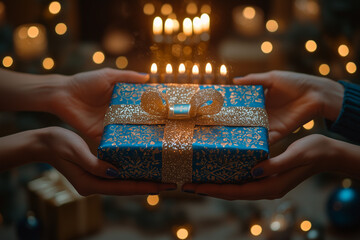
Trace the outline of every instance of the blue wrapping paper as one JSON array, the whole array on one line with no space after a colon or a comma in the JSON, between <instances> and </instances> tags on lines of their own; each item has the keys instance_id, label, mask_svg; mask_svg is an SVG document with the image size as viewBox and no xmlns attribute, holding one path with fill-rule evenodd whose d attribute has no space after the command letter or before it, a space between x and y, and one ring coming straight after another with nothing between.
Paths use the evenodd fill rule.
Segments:
<instances>
[{"instance_id":1,"label":"blue wrapping paper","mask_svg":"<svg viewBox=\"0 0 360 240\"><path fill-rule=\"evenodd\" d=\"M252 179L250 171L252 167L261 161L268 158L268 130L263 127L241 127L219 126L195 126L193 141L192 182L197 183L242 183ZM99 158L112 164L118 168L120 172L119 178L129 180L153 181L161 182L162 156L162 141L164 134L164 125L141 125L111 124L106 126L98 151ZM265 108L263 86L234 86L200 85L198 89L214 88L224 96L224 107L236 106L241 107L256 107ZM110 105L129 104L140 105L142 93L149 88L156 88L163 91L167 84L131 84L119 83L115 85Z\"/></svg>"}]
</instances>

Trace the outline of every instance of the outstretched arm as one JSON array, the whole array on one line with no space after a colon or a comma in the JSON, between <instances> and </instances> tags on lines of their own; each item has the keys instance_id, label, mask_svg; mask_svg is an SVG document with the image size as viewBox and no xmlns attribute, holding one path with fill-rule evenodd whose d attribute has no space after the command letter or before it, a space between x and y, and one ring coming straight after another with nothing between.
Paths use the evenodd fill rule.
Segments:
<instances>
[{"instance_id":1,"label":"outstretched arm","mask_svg":"<svg viewBox=\"0 0 360 240\"><path fill-rule=\"evenodd\" d=\"M123 195L156 194L162 191L176 188L176 184L165 184L149 182L125 181L115 180L118 172L117 169L109 163L99 160L92 154L84 141L76 134L68 130L57 127L52 127L35 130L31 130L0 138L0 172L10 168L33 162L42 162L50 164L60 171L72 184L81 195L86 195L98 193L102 194Z\"/></svg>"},{"instance_id":2,"label":"outstretched arm","mask_svg":"<svg viewBox=\"0 0 360 240\"><path fill-rule=\"evenodd\" d=\"M108 68L104 69L81 73L70 76L58 75L36 75L14 72L0 69L0 110L15 111L44 111L52 113L58 116L67 123L86 135L98 141L100 141L103 130L103 119L111 98L114 84L118 82L125 82L142 83L148 81L148 75L144 75L131 71L123 71Z\"/></svg>"}]
</instances>

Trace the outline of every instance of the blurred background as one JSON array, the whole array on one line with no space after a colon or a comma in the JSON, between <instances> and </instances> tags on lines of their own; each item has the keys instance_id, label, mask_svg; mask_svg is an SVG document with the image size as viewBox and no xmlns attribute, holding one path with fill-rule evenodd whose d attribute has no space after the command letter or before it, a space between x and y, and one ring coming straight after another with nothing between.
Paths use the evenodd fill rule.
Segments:
<instances>
[{"instance_id":1,"label":"blurred background","mask_svg":"<svg viewBox=\"0 0 360 240\"><path fill-rule=\"evenodd\" d=\"M144 0L122 1L70 0L66 1L32 0L0 0L0 67L16 71L39 74L70 74L107 67L151 73L153 82L161 82L163 73L178 75L213 74L210 83L216 83L221 79L230 85L232 77L277 69L300 72L327 77L336 81L341 79L359 83L360 29L360 2L355 0L230 0L216 1L194 0L176 1ZM358 182L343 176L324 173L308 179L281 199L256 201L228 201L178 192L171 192L158 195L130 197L102 196L81 197L63 177L49 166L44 164L31 164L0 173L0 239L217 239L359 239L360 193L357 189ZM0 137L21 131L55 125L72 129L55 116L46 113L28 112L1 112L0 117ZM323 119L315 119L296 130L292 135L271 147L270 152L274 156L284 151L291 142L308 134L321 133L336 138L341 138L326 131ZM85 139L95 154L98 145ZM212 68L205 68L208 62ZM179 68L183 63L185 70Z\"/></svg>"}]
</instances>

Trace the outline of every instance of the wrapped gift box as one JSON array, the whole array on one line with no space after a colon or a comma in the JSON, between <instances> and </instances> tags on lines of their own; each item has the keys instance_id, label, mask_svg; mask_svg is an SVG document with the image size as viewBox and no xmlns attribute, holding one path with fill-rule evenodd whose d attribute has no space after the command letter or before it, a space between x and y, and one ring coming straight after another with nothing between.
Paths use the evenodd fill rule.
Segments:
<instances>
[{"instance_id":1,"label":"wrapped gift box","mask_svg":"<svg viewBox=\"0 0 360 240\"><path fill-rule=\"evenodd\" d=\"M97 195L93 195L86 197L80 196L70 183L59 173L55 170L51 170L43 176L28 183L28 188L30 204L30 208L40 220L42 232L42 239L66 240L84 236L97 231L102 227L103 218L101 198Z\"/></svg>"},{"instance_id":2,"label":"wrapped gift box","mask_svg":"<svg viewBox=\"0 0 360 240\"><path fill-rule=\"evenodd\" d=\"M231 86L180 84L133 84L119 83L115 85L109 109L105 117L104 133L98 151L99 158L112 164L118 168L120 172L119 178L125 179L164 182L225 183L241 183L252 179L250 171L252 167L261 161L268 158L268 141L267 118L265 110L264 95L262 86ZM222 95L223 99L220 112L210 116L204 115L195 119L167 119L159 120L159 116L152 116L142 109L143 104L154 104L161 105L161 101L142 98L145 91L158 91L163 98L163 105L167 101L168 105L175 104L184 105L180 112L187 107L193 95L197 92L205 89L213 89ZM190 138L190 150L183 146L185 138ZM186 121L193 121L193 125L187 125ZM219 117L223 112L227 112L225 117ZM191 158L190 162L186 160L182 161L186 158ZM206 104L212 104L209 100ZM211 93L207 95L215 95Z\"/></svg>"}]
</instances>

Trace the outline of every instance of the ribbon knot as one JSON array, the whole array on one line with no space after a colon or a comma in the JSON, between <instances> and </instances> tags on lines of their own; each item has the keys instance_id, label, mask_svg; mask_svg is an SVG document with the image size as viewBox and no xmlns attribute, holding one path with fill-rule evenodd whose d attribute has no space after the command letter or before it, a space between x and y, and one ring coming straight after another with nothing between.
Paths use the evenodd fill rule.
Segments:
<instances>
[{"instance_id":1,"label":"ribbon knot","mask_svg":"<svg viewBox=\"0 0 360 240\"><path fill-rule=\"evenodd\" d=\"M220 112L222 108L224 103L224 99L221 93L214 89L201 89L195 93L187 104L181 104L173 103L169 101L169 96L161 92L156 89L149 89L144 92L141 97L141 105L140 105L143 110L151 115L159 116L165 119L186 119L193 118L204 115L212 115L216 114Z\"/></svg>"}]
</instances>

